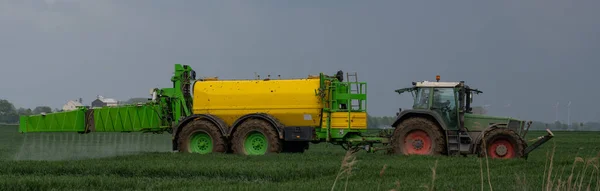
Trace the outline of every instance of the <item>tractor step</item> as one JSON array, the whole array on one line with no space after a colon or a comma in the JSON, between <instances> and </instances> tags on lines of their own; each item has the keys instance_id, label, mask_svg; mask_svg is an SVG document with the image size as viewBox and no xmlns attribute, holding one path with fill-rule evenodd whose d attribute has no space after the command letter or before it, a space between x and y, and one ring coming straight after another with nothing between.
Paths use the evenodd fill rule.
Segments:
<instances>
[{"instance_id":1,"label":"tractor step","mask_svg":"<svg viewBox=\"0 0 600 191\"><path fill-rule=\"evenodd\" d=\"M471 145L472 140L470 136L466 133L461 133L458 131L448 131L446 132L447 136L447 147L448 153L449 155L464 154L469 153Z\"/></svg>"}]
</instances>

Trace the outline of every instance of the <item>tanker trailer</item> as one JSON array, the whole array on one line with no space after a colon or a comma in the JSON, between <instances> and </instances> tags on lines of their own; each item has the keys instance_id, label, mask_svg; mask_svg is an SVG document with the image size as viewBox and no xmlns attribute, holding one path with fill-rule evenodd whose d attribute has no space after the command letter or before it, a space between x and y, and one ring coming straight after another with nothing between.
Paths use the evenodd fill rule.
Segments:
<instances>
[{"instance_id":1,"label":"tanker trailer","mask_svg":"<svg viewBox=\"0 0 600 191\"><path fill-rule=\"evenodd\" d=\"M297 79L242 79L220 80L216 78L199 79L192 84L193 94L192 114L180 122L174 129L174 149L184 152L198 153L221 152L230 152L247 155L259 155L267 153L292 152L302 152L308 148L310 142L331 142L337 144L342 144L367 129L366 96L366 82L343 82L343 72L339 71L335 76L320 75Z\"/></svg>"},{"instance_id":2,"label":"tanker trailer","mask_svg":"<svg viewBox=\"0 0 600 191\"><path fill-rule=\"evenodd\" d=\"M23 133L36 132L76 132L84 134L94 132L133 132L172 133L172 149L180 152L205 154L214 152L221 153L231 152L246 155L260 155L268 153L291 152L304 152L310 143L330 142L347 148L361 146L370 146L374 143L387 143L388 137L369 137L361 135L367 130L366 91L366 82L349 82L343 80L343 72L339 71L333 76L321 74L298 79L238 79L220 80L216 78L196 79L195 71L187 65L176 64L171 88L153 89L149 103L96 108L81 107L76 110L41 115L21 116L19 131Z\"/></svg>"}]
</instances>

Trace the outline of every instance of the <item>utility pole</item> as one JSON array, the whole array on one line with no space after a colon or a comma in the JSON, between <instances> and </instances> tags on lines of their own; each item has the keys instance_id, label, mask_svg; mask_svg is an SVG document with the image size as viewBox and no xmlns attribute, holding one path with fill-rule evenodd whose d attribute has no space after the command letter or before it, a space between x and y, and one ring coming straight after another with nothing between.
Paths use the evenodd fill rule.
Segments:
<instances>
[{"instance_id":1,"label":"utility pole","mask_svg":"<svg viewBox=\"0 0 600 191\"><path fill-rule=\"evenodd\" d=\"M569 129L571 129L570 116L570 108L571 102L570 100L567 106L568 112L567 118L568 124Z\"/></svg>"},{"instance_id":2,"label":"utility pole","mask_svg":"<svg viewBox=\"0 0 600 191\"><path fill-rule=\"evenodd\" d=\"M559 102L557 102L555 106L555 122L558 122L558 112Z\"/></svg>"}]
</instances>

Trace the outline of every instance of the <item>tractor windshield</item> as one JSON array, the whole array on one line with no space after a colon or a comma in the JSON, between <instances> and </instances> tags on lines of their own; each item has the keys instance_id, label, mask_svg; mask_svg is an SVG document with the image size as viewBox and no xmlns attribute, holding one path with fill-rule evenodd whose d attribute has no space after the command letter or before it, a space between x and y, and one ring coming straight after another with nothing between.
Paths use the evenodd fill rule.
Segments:
<instances>
[{"instance_id":1,"label":"tractor windshield","mask_svg":"<svg viewBox=\"0 0 600 191\"><path fill-rule=\"evenodd\" d=\"M415 102L413 106L413 108L418 109L428 109L429 103L430 93L431 88L419 88L417 92L415 98Z\"/></svg>"},{"instance_id":2,"label":"tractor windshield","mask_svg":"<svg viewBox=\"0 0 600 191\"><path fill-rule=\"evenodd\" d=\"M432 107L439 108L444 108L450 110L454 110L456 107L455 99L456 95L456 93L453 88L436 88L434 91L434 102L433 100L434 106Z\"/></svg>"}]
</instances>

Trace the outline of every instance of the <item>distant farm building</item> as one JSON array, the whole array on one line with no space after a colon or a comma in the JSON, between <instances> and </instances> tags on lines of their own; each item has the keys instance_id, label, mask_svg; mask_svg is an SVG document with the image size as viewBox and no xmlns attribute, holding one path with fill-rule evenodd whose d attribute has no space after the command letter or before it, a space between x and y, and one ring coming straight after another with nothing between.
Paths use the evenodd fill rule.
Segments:
<instances>
[{"instance_id":1,"label":"distant farm building","mask_svg":"<svg viewBox=\"0 0 600 191\"><path fill-rule=\"evenodd\" d=\"M97 99L92 102L91 107L94 108L101 107L105 107L118 106L118 101L114 99L110 98L105 98L102 96L98 96Z\"/></svg>"},{"instance_id":2,"label":"distant farm building","mask_svg":"<svg viewBox=\"0 0 600 191\"><path fill-rule=\"evenodd\" d=\"M81 98L78 100L69 100L64 106L63 104L62 110L65 111L69 111L77 109L77 107L85 106L81 103Z\"/></svg>"}]
</instances>

